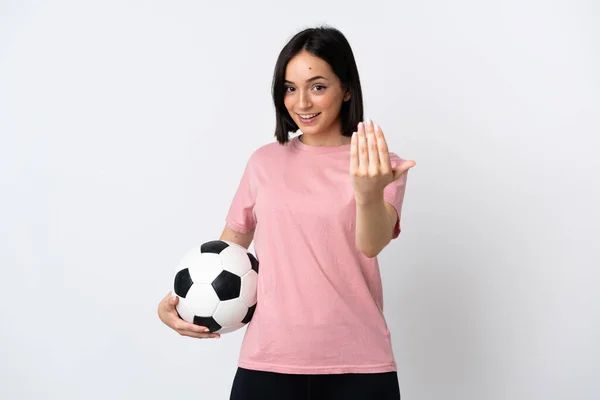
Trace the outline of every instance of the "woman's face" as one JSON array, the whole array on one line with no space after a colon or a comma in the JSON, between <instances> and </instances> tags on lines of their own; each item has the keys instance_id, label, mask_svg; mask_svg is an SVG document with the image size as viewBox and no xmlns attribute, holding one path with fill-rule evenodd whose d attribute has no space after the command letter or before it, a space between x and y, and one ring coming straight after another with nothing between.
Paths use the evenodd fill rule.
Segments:
<instances>
[{"instance_id":1,"label":"woman's face","mask_svg":"<svg viewBox=\"0 0 600 400\"><path fill-rule=\"evenodd\" d=\"M324 134L328 136L341 134L340 110L342 102L350 99L350 93L346 93L339 80L327 62L304 50L295 56L288 62L285 75L285 90L284 103L290 115L303 133L307 135Z\"/></svg>"}]
</instances>

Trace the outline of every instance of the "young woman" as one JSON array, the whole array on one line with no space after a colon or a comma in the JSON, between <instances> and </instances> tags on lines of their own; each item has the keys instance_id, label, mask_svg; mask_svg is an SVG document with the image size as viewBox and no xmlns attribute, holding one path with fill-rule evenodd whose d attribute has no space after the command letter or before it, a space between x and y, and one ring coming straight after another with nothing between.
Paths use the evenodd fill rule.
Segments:
<instances>
[{"instance_id":1,"label":"young woman","mask_svg":"<svg viewBox=\"0 0 600 400\"><path fill-rule=\"evenodd\" d=\"M283 49L276 63L272 90L276 113L276 141L258 148L250 157L227 215L221 239L235 242L247 248L254 239L255 252L260 264L256 311L246 329L230 400L356 399L400 399L399 385L389 332L383 313L382 288L377 255L400 231L400 218L408 170L417 164L389 152L382 130L370 121L363 122L362 92L357 68L350 45L342 33L330 26L299 31ZM218 337L178 318L175 309L176 300L169 293L159 304L159 314L162 321L180 334L200 338ZM289 133L299 130L301 134L290 139Z\"/></svg>"}]
</instances>

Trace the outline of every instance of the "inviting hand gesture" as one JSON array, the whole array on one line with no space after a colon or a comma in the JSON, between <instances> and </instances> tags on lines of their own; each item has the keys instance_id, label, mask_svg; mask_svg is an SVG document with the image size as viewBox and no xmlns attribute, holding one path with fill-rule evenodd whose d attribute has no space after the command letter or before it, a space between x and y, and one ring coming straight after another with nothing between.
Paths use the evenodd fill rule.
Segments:
<instances>
[{"instance_id":1,"label":"inviting hand gesture","mask_svg":"<svg viewBox=\"0 0 600 400\"><path fill-rule=\"evenodd\" d=\"M364 125L361 121L358 125L358 131L353 133L351 143L351 150L350 173L355 192L356 201L367 202L374 199L381 198L384 188L390 183L398 179L411 168L416 165L416 161L405 161L393 168L392 167L386 141L380 127L369 120Z\"/></svg>"}]
</instances>

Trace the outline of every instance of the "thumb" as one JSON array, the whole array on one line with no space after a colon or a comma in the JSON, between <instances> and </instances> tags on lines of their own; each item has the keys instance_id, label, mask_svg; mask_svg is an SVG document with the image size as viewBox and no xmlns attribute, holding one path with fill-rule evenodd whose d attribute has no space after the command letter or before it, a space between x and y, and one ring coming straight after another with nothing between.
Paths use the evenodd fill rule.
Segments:
<instances>
[{"instance_id":1,"label":"thumb","mask_svg":"<svg viewBox=\"0 0 600 400\"><path fill-rule=\"evenodd\" d=\"M404 161L399 165L393 166L393 181L397 180L398 179L403 175L408 172L408 170L416 165L416 161Z\"/></svg>"},{"instance_id":2,"label":"thumb","mask_svg":"<svg viewBox=\"0 0 600 400\"><path fill-rule=\"evenodd\" d=\"M173 294L171 298L169 300L169 305L172 307L170 308L174 308L177 303L178 303L179 298L180 297L174 294Z\"/></svg>"}]
</instances>

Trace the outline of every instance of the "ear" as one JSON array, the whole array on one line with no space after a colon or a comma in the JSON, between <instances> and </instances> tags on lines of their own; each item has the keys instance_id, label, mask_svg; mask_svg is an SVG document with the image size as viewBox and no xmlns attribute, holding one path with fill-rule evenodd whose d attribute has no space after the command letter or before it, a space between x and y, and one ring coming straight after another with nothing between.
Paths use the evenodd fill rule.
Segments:
<instances>
[{"instance_id":1,"label":"ear","mask_svg":"<svg viewBox=\"0 0 600 400\"><path fill-rule=\"evenodd\" d=\"M343 101L345 102L349 100L350 100L351 96L351 92L349 91L347 91L344 96Z\"/></svg>"}]
</instances>

